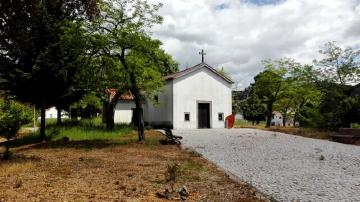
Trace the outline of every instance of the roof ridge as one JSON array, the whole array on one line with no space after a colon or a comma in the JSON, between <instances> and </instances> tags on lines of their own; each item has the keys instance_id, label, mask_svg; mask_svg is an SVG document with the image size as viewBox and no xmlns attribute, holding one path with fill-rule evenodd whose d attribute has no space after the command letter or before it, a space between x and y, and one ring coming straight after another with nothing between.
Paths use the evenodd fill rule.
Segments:
<instances>
[{"instance_id":1,"label":"roof ridge","mask_svg":"<svg viewBox=\"0 0 360 202\"><path fill-rule=\"evenodd\" d=\"M225 80L230 83L234 83L231 79L226 76L223 75L218 72L219 71L215 69L206 63L200 63L194 66L183 70L166 76L163 78L166 80L170 80L175 79L181 77L198 69L204 67L208 68L208 69L216 74Z\"/></svg>"}]
</instances>

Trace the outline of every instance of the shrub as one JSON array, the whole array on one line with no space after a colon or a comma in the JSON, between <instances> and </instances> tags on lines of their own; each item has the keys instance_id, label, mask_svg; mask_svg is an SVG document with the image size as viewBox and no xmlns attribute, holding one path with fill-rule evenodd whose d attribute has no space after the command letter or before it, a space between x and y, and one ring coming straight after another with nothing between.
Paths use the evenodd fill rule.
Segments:
<instances>
[{"instance_id":1,"label":"shrub","mask_svg":"<svg viewBox=\"0 0 360 202\"><path fill-rule=\"evenodd\" d=\"M7 141L6 146L6 150L4 154L4 159L8 159L10 158L9 143L10 139L14 137L17 133L21 126L31 121L32 115L32 110L28 107L24 105L17 102L10 100L6 99L0 101L0 136L6 137Z\"/></svg>"}]
</instances>

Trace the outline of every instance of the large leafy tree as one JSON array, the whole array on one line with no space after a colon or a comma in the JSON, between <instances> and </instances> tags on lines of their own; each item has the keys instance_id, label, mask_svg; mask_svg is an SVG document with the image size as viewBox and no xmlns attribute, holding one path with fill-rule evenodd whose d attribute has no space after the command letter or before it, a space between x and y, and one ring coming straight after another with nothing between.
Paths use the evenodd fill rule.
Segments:
<instances>
[{"instance_id":1,"label":"large leafy tree","mask_svg":"<svg viewBox=\"0 0 360 202\"><path fill-rule=\"evenodd\" d=\"M320 52L324 55L324 59L317 61L315 59L314 63L318 69L318 75L319 80L324 80L344 85L349 85L356 84L360 82L360 50L355 50L352 48L342 48L334 42L328 42Z\"/></svg>"},{"instance_id":2,"label":"large leafy tree","mask_svg":"<svg viewBox=\"0 0 360 202\"><path fill-rule=\"evenodd\" d=\"M104 94L105 107L107 115L107 128L111 130L114 126L113 114L114 116L114 108L121 94L129 90L135 99L136 109L136 124L138 131L139 141L145 140L142 102L145 96L150 96L156 92L163 84L162 77L166 74L177 71L177 65L167 53L160 49L161 42L157 40L152 39L148 30L151 26L162 22L162 17L156 14L161 5L151 5L142 0L132 1L127 1L113 0L104 2L101 4L101 14L97 20L89 26L93 33L93 40L94 46L98 50L96 54L99 56L96 60L99 68L100 78L104 78L99 81L102 85L101 92L109 92ZM108 89L116 89L111 91Z\"/></svg>"},{"instance_id":3,"label":"large leafy tree","mask_svg":"<svg viewBox=\"0 0 360 202\"><path fill-rule=\"evenodd\" d=\"M64 36L67 32L67 27L71 24L76 24L76 21L83 19L96 13L96 0L34 0L20 0L18 1L2 1L0 5L0 67L1 87L7 94L15 96L16 99L32 103L41 108L41 123L40 136L42 140L45 138L45 109L49 106L58 104L61 96L68 93L69 85L71 85L78 66L73 63L76 59L70 47L65 48L61 42ZM82 35L78 35L80 40Z\"/></svg>"},{"instance_id":4,"label":"large leafy tree","mask_svg":"<svg viewBox=\"0 0 360 202\"><path fill-rule=\"evenodd\" d=\"M266 109L261 101L257 95L255 94L253 86L250 86L248 90L249 93L247 98L244 100L240 101L239 105L240 111L244 118L245 119L251 121L252 121L253 126L255 123L259 123L260 121L265 119L266 111Z\"/></svg>"},{"instance_id":5,"label":"large leafy tree","mask_svg":"<svg viewBox=\"0 0 360 202\"><path fill-rule=\"evenodd\" d=\"M279 100L283 97L284 91L287 87L287 83L285 77L288 71L289 67L295 65L294 61L289 59L282 59L274 61L268 60L264 62L265 70L257 75L255 78L255 83L254 87L255 93L262 101L266 106L266 127L271 127L271 121L274 103Z\"/></svg>"},{"instance_id":6,"label":"large leafy tree","mask_svg":"<svg viewBox=\"0 0 360 202\"><path fill-rule=\"evenodd\" d=\"M308 65L302 65L296 62L291 65L288 68L287 74L285 79L286 83L286 88L285 88L281 98L275 103L275 109L281 111L283 115L283 125L285 126L288 117L291 116L295 122L304 119L303 115L301 113L303 106L309 106L318 107L322 100L322 95L321 91L317 88L315 79L316 75L312 66Z\"/></svg>"}]
</instances>

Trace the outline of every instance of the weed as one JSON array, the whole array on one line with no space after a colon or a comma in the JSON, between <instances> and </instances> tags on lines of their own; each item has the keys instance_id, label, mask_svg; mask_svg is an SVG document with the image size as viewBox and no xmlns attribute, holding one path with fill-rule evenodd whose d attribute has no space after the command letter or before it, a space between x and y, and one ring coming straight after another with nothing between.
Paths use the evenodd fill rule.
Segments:
<instances>
[{"instance_id":1,"label":"weed","mask_svg":"<svg viewBox=\"0 0 360 202\"><path fill-rule=\"evenodd\" d=\"M180 174L180 165L176 163L167 166L167 171L166 169L165 177L166 183L169 183L171 187L172 192L174 192L174 186L176 182L179 179L177 179Z\"/></svg>"},{"instance_id":2,"label":"weed","mask_svg":"<svg viewBox=\"0 0 360 202\"><path fill-rule=\"evenodd\" d=\"M202 157L202 154L196 151L192 150L190 153L192 157Z\"/></svg>"},{"instance_id":3,"label":"weed","mask_svg":"<svg viewBox=\"0 0 360 202\"><path fill-rule=\"evenodd\" d=\"M16 179L15 183L14 184L14 188L20 188L22 185L22 180L20 179Z\"/></svg>"}]
</instances>

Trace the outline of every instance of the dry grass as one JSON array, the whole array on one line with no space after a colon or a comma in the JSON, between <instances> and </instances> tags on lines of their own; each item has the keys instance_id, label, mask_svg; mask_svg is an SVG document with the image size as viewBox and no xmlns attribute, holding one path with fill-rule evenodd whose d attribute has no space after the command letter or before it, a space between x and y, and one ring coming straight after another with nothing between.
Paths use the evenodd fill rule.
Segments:
<instances>
[{"instance_id":1,"label":"dry grass","mask_svg":"<svg viewBox=\"0 0 360 202\"><path fill-rule=\"evenodd\" d=\"M243 121L238 121L236 125L234 126L237 128L247 128L258 129L262 130L280 132L294 135L318 139L325 139L330 140L332 135L337 134L334 132L321 130L319 129L308 128L288 127L281 127L273 126L270 128L266 128L265 126L265 122L261 122L261 123L256 125L252 125L250 121L241 120Z\"/></svg>"},{"instance_id":2,"label":"dry grass","mask_svg":"<svg viewBox=\"0 0 360 202\"><path fill-rule=\"evenodd\" d=\"M327 131L316 129L306 128L286 127L276 127L272 126L271 128L266 128L265 125L261 124L262 125L254 125L246 124L248 125L241 124L243 125L238 125L234 127L239 128L247 128L258 129L262 130L280 132L295 135L300 136L318 139L325 139L329 140L331 139L331 135L336 134L335 132Z\"/></svg>"},{"instance_id":3,"label":"dry grass","mask_svg":"<svg viewBox=\"0 0 360 202\"><path fill-rule=\"evenodd\" d=\"M148 143L141 144L135 143L120 144L119 142L107 142L96 140L89 142L80 141L67 143L60 141L19 147L13 150L16 154L13 160L8 162L0 161L0 201L162 201L156 197L156 192L161 192L170 187L165 181L165 174L168 164L179 163L181 172L175 187L178 188L184 185L189 189L190 193L189 201L262 201L266 200L256 190L247 184L234 182L224 173L220 171L212 164L193 152L183 150L176 146L166 146L157 144L158 140L163 137L157 132L147 132ZM135 132L131 135L136 137Z\"/></svg>"},{"instance_id":4,"label":"dry grass","mask_svg":"<svg viewBox=\"0 0 360 202\"><path fill-rule=\"evenodd\" d=\"M303 128L285 127L274 127L266 129L267 130L278 132L280 132L300 136L317 139L322 139L329 140L331 139L331 135L336 134L335 132L321 130L317 129Z\"/></svg>"}]
</instances>

